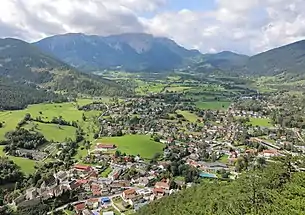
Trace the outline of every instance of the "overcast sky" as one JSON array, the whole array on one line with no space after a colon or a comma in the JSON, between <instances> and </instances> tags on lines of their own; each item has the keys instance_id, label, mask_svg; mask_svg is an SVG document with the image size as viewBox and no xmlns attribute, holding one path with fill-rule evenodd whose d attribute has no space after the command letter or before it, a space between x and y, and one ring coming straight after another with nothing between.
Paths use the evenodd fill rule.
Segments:
<instances>
[{"instance_id":1,"label":"overcast sky","mask_svg":"<svg viewBox=\"0 0 305 215\"><path fill-rule=\"evenodd\" d=\"M13 37L22 39L30 42L35 41L47 36L71 32L81 32L87 34L107 35L128 32L145 32L160 36L165 36L188 48L195 48L203 52L217 52L225 50L235 51L240 53L253 54L305 38L305 0L0 0L0 37Z\"/></svg>"}]
</instances>

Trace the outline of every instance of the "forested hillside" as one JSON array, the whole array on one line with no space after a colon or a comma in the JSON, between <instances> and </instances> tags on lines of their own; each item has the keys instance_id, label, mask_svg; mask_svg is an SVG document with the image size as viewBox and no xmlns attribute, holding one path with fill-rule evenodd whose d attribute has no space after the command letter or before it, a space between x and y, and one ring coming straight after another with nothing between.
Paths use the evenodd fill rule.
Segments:
<instances>
[{"instance_id":1,"label":"forested hillside","mask_svg":"<svg viewBox=\"0 0 305 215\"><path fill-rule=\"evenodd\" d=\"M274 75L282 73L303 74L305 65L305 40L300 41L291 44L267 51L268 52L261 53L250 58L245 67L241 69L247 73L253 75Z\"/></svg>"},{"instance_id":2,"label":"forested hillside","mask_svg":"<svg viewBox=\"0 0 305 215\"><path fill-rule=\"evenodd\" d=\"M29 89L24 84L28 85L39 86L39 88L45 88L52 91L57 91L57 90L75 94L85 94L97 96L110 95L125 95L130 93L127 89L119 85L112 81L101 78L98 76L84 74L79 72L74 68L44 53L34 46L23 41L15 39L0 39L0 75L11 80L13 82L17 82L23 89ZM37 97L31 101L23 102L24 104L29 103L36 103L40 96L31 96L29 92L28 97ZM47 98L41 101L53 101L52 97L43 95ZM12 97L17 98L21 96L15 92L15 96L11 96L12 93L5 97ZM38 89L32 93L34 94L38 94ZM29 91L25 90L25 94ZM14 90L19 92L21 90Z\"/></svg>"},{"instance_id":3,"label":"forested hillside","mask_svg":"<svg viewBox=\"0 0 305 215\"><path fill-rule=\"evenodd\" d=\"M233 182L217 181L205 181L200 185L190 188L178 193L154 202L140 210L137 215L184 215L188 214L197 215L250 215L254 214L267 215L296 215L305 214L305 172L295 172L290 160L290 158L283 158L281 162L268 164L268 167L259 167L244 174L240 178Z\"/></svg>"},{"instance_id":4,"label":"forested hillside","mask_svg":"<svg viewBox=\"0 0 305 215\"><path fill-rule=\"evenodd\" d=\"M26 108L28 104L34 104L46 102L63 102L68 101L66 97L44 89L38 89L36 85L26 83L14 82L6 78L0 77L0 110L15 110L22 109Z\"/></svg>"}]
</instances>

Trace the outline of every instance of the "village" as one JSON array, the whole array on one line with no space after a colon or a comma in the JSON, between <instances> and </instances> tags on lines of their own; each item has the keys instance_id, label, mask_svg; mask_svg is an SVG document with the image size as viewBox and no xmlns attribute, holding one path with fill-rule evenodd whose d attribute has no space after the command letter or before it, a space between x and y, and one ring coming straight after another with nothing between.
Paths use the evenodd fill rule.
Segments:
<instances>
[{"instance_id":1,"label":"village","mask_svg":"<svg viewBox=\"0 0 305 215\"><path fill-rule=\"evenodd\" d=\"M242 109L238 106L233 104L226 110L207 110L203 111L190 106L184 106L179 100L173 101L166 98L156 98L151 96L127 100L124 105L113 104L113 106L95 103L82 107L85 111L94 109L103 110L103 114L99 117L100 129L99 136L120 136L128 134L141 134L150 135L153 140L164 144L163 154L157 154L149 160L138 155L129 155L121 152L115 143L96 142L91 145L86 156L82 157L82 162L77 163L65 170L55 171L38 187L30 187L13 201L13 205L34 205L44 200L59 198L69 193L71 199L75 200L53 210L54 211L63 211L68 214L101 214L105 215L118 214L133 214L143 206L161 198L205 181L216 180L234 180L252 164L259 165L264 165L275 157L289 154L294 155L304 150L302 145L293 145L297 140L301 142L298 131L289 129L280 129L275 126L268 126L250 125L254 119L268 121L268 104L264 110L257 111ZM187 111L197 116L196 120L190 120L182 114Z\"/></svg>"}]
</instances>

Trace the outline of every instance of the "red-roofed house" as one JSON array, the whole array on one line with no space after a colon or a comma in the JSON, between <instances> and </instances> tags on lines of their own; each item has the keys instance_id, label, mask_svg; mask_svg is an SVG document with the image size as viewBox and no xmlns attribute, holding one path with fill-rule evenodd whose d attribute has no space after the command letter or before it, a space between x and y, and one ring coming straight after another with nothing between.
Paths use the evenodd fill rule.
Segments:
<instances>
[{"instance_id":1,"label":"red-roofed house","mask_svg":"<svg viewBox=\"0 0 305 215\"><path fill-rule=\"evenodd\" d=\"M91 166L81 165L80 164L76 164L74 167L75 170L80 171L90 172L92 169L92 167Z\"/></svg>"},{"instance_id":2,"label":"red-roofed house","mask_svg":"<svg viewBox=\"0 0 305 215\"><path fill-rule=\"evenodd\" d=\"M86 204L84 203L80 203L76 205L75 206L75 210L79 212L84 210L86 208Z\"/></svg>"},{"instance_id":3,"label":"red-roofed house","mask_svg":"<svg viewBox=\"0 0 305 215\"><path fill-rule=\"evenodd\" d=\"M165 190L160 188L154 188L153 191L154 194L157 195L164 195L165 194Z\"/></svg>"},{"instance_id":4,"label":"red-roofed house","mask_svg":"<svg viewBox=\"0 0 305 215\"><path fill-rule=\"evenodd\" d=\"M163 189L168 190L170 189L170 185L168 183L164 182L158 182L155 184L155 188L159 189Z\"/></svg>"},{"instance_id":5,"label":"red-roofed house","mask_svg":"<svg viewBox=\"0 0 305 215\"><path fill-rule=\"evenodd\" d=\"M123 199L126 200L132 199L136 197L136 193L137 194L135 189L127 189L129 190L125 190L122 194Z\"/></svg>"},{"instance_id":6,"label":"red-roofed house","mask_svg":"<svg viewBox=\"0 0 305 215\"><path fill-rule=\"evenodd\" d=\"M92 190L93 197L94 196L101 196L102 192L99 190Z\"/></svg>"}]
</instances>

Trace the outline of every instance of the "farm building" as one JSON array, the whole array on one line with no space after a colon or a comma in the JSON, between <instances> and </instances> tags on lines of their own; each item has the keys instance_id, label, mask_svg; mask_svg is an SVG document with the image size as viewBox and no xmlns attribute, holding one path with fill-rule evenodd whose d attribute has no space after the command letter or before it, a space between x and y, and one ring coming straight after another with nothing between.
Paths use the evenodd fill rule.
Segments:
<instances>
[{"instance_id":1,"label":"farm building","mask_svg":"<svg viewBox=\"0 0 305 215\"><path fill-rule=\"evenodd\" d=\"M96 147L97 150L105 151L109 150L113 150L117 147L113 144L110 144L98 143Z\"/></svg>"}]
</instances>

